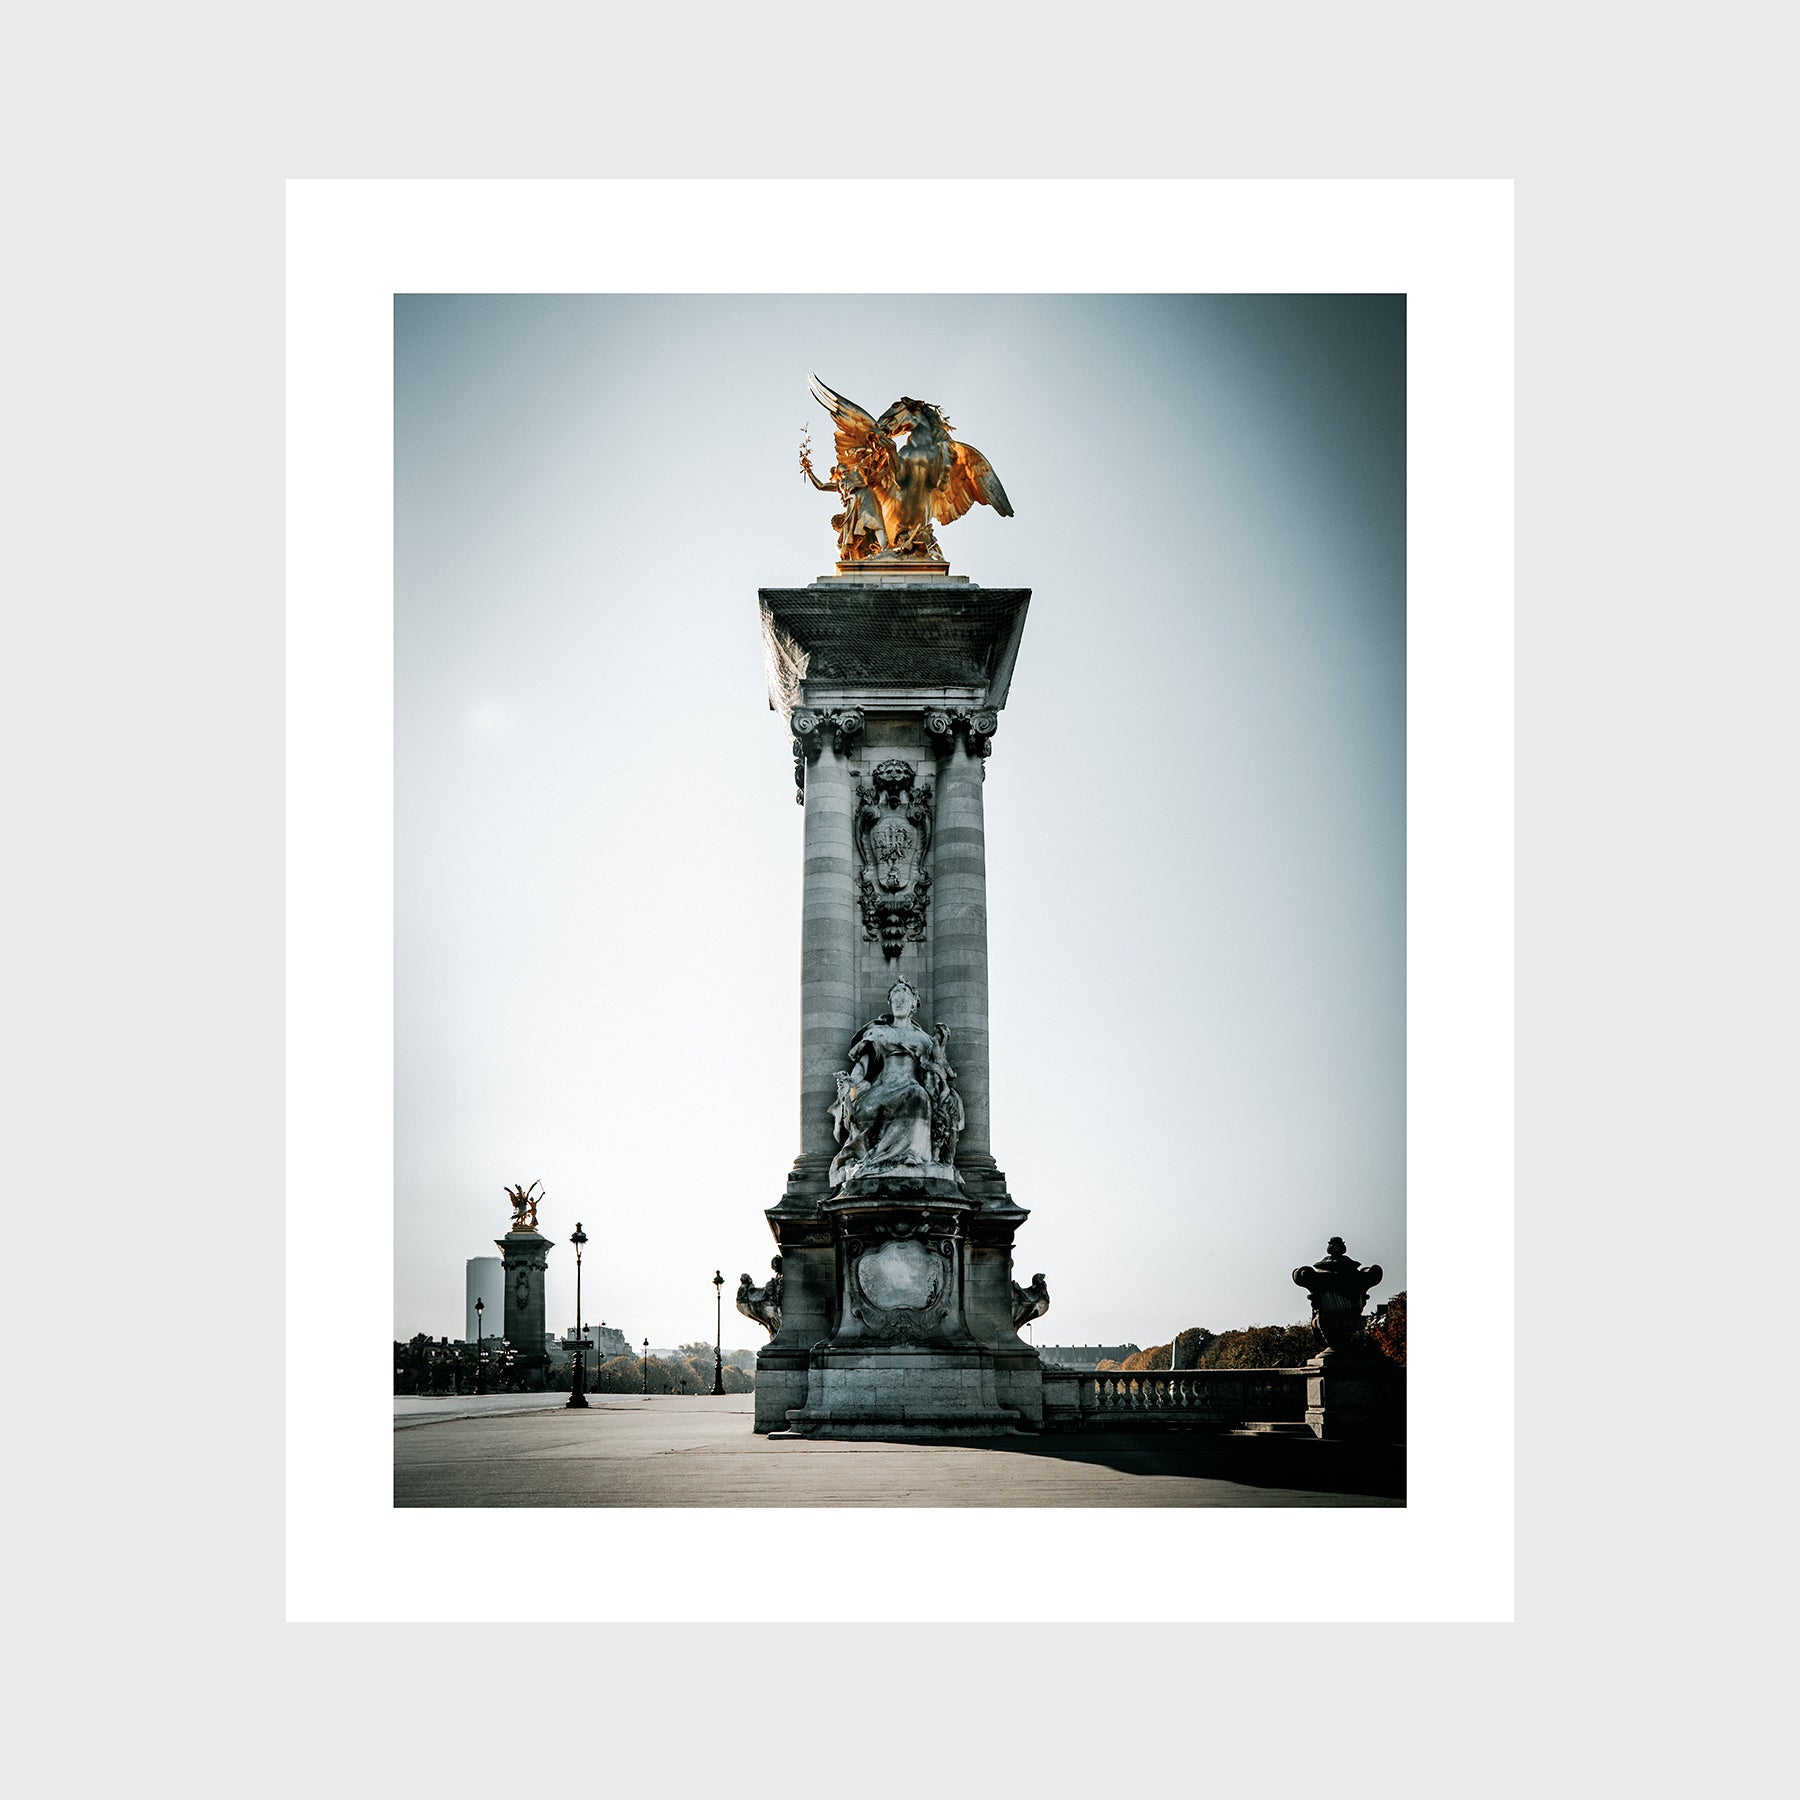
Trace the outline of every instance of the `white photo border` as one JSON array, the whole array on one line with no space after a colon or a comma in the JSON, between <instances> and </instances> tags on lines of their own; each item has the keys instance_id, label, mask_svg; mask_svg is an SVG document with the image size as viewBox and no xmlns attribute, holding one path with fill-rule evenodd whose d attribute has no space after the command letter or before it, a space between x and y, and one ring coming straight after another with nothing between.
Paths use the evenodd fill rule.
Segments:
<instances>
[{"instance_id":1,"label":"white photo border","mask_svg":"<svg viewBox=\"0 0 1800 1800\"><path fill-rule=\"evenodd\" d=\"M823 1567L867 1525L842 1509L635 1510L602 1540L588 1509L396 1509L392 1504L393 841L392 334L395 293L1180 292L1404 292L1408 297L1408 1189L1410 1492L1406 1508L1138 1509L1114 1531L1091 1511L972 1509L905 1517L908 1537L927 1524L955 1579L889 1588L883 1621L1502 1621L1514 1616L1512 981L1513 188L1508 180L1050 180L893 183L895 202L930 211L935 254L918 271L833 262L821 225L866 185L794 180L301 180L288 183L287 350L287 1607L294 1621L866 1620L862 1597L830 1581L803 1597L774 1577L789 1543ZM544 1575L523 1585L498 1573L525 1541Z\"/></svg>"}]
</instances>

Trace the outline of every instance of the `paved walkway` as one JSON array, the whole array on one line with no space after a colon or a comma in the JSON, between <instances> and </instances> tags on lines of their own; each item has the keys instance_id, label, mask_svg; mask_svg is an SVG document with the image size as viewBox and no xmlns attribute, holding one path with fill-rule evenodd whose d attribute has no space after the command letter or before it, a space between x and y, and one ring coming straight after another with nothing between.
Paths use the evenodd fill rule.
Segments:
<instances>
[{"instance_id":1,"label":"paved walkway","mask_svg":"<svg viewBox=\"0 0 1800 1800\"><path fill-rule=\"evenodd\" d=\"M563 1394L486 1396L395 1402L395 1504L399 1506L878 1507L1394 1506L1403 1504L1403 1453L1279 1438L1237 1439L1182 1432L1059 1433L962 1443L844 1442L759 1437L752 1432L753 1396L600 1396L583 1412L567 1410Z\"/></svg>"},{"instance_id":2,"label":"paved walkway","mask_svg":"<svg viewBox=\"0 0 1800 1800\"><path fill-rule=\"evenodd\" d=\"M394 1420L396 1429L436 1419L489 1417L499 1414L548 1410L566 1406L567 1392L548 1392L534 1394L506 1393L487 1395L394 1395Z\"/></svg>"}]
</instances>

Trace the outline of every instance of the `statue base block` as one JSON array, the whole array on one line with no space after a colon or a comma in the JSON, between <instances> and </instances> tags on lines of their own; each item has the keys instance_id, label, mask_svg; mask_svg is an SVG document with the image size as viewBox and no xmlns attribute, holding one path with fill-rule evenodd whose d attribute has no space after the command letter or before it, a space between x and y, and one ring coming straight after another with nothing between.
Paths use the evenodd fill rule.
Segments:
<instances>
[{"instance_id":1,"label":"statue base block","mask_svg":"<svg viewBox=\"0 0 1800 1800\"><path fill-rule=\"evenodd\" d=\"M811 1359L806 1404L787 1413L789 1435L840 1438L953 1437L1015 1433L1028 1429L1024 1413L1001 1403L994 1357L979 1350L959 1351L905 1348L874 1351L816 1351Z\"/></svg>"},{"instance_id":2,"label":"statue base block","mask_svg":"<svg viewBox=\"0 0 1800 1800\"><path fill-rule=\"evenodd\" d=\"M967 1437L1039 1431L1044 1419L1042 1370L1036 1351L1016 1334L1011 1263L1013 1234L1028 1215L1008 1201L983 1207L951 1182L916 1173L856 1178L814 1209L776 1208L767 1215L782 1247L781 1327L757 1358L755 1430L762 1433L836 1438Z\"/></svg>"},{"instance_id":3,"label":"statue base block","mask_svg":"<svg viewBox=\"0 0 1800 1800\"><path fill-rule=\"evenodd\" d=\"M949 579L949 564L941 560L895 558L886 560L871 558L853 561L841 561L836 564L836 577L862 580L903 582L921 579ZM956 578L967 582L967 577Z\"/></svg>"},{"instance_id":4,"label":"statue base block","mask_svg":"<svg viewBox=\"0 0 1800 1800\"><path fill-rule=\"evenodd\" d=\"M1306 1426L1316 1438L1343 1441L1401 1442L1405 1436L1404 1373L1373 1349L1360 1347L1323 1351L1306 1364Z\"/></svg>"}]
</instances>

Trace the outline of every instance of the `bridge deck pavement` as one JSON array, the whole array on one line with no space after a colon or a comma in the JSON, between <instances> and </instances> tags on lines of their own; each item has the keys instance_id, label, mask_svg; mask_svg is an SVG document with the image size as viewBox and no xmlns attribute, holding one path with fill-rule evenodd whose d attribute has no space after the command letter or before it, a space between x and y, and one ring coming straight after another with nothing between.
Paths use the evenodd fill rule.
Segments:
<instances>
[{"instance_id":1,"label":"bridge deck pavement","mask_svg":"<svg viewBox=\"0 0 1800 1800\"><path fill-rule=\"evenodd\" d=\"M881 1507L1395 1506L1404 1504L1404 1452L1277 1438L1222 1438L1181 1431L1065 1433L961 1443L770 1439L752 1434L752 1396L599 1396L585 1412L566 1410L561 1395L486 1398L396 1407L394 1496L396 1506Z\"/></svg>"}]
</instances>

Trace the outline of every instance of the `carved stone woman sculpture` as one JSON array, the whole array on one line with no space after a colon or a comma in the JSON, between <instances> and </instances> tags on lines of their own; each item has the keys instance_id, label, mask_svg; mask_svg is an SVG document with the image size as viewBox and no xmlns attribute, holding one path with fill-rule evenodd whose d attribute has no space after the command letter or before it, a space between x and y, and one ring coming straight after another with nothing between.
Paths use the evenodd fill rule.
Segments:
<instances>
[{"instance_id":1,"label":"carved stone woman sculpture","mask_svg":"<svg viewBox=\"0 0 1800 1800\"><path fill-rule=\"evenodd\" d=\"M956 1137L963 1125L963 1110L946 1052L948 1032L941 1024L934 1036L915 1022L919 994L902 978L889 989L890 1010L864 1028L851 1046L851 1070L837 1075L838 1099L831 1109L839 1150L830 1167L830 1181L834 1187L857 1176L909 1170L953 1174Z\"/></svg>"}]
</instances>

